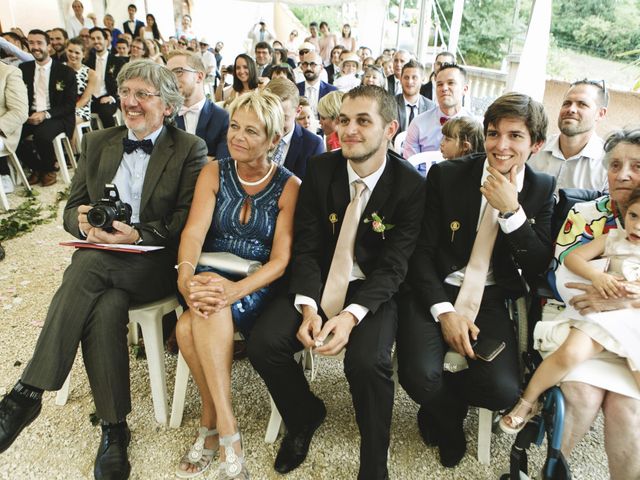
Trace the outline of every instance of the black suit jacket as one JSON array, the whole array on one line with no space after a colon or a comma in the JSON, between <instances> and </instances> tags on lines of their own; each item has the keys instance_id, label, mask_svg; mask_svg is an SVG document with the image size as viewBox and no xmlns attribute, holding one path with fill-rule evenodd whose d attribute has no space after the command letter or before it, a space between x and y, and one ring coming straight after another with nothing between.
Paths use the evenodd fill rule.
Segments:
<instances>
[{"instance_id":1,"label":"black suit jacket","mask_svg":"<svg viewBox=\"0 0 640 480\"><path fill-rule=\"evenodd\" d=\"M433 77L430 77L429 81L421 86L420 90L420 94L425 97L431 100L433 100L433 85L431 79Z\"/></svg>"},{"instance_id":2,"label":"black suit jacket","mask_svg":"<svg viewBox=\"0 0 640 480\"><path fill-rule=\"evenodd\" d=\"M229 123L229 116L226 110L223 109L207 99L202 107L196 128L195 134L206 142L208 150L208 155L219 159L228 157L229 153L227 145L227 134ZM176 124L180 129L185 130L184 116L176 116Z\"/></svg>"},{"instance_id":3,"label":"black suit jacket","mask_svg":"<svg viewBox=\"0 0 640 480\"><path fill-rule=\"evenodd\" d=\"M486 154L474 154L462 158L439 163L430 168L427 178L426 207L422 230L411 264L408 280L416 298L428 312L434 304L450 301L443 287L444 278L467 265L475 239L479 217L481 194L479 190ZM517 269L522 268L525 277L532 278L546 269L552 256L551 218L554 204L553 194L556 180L549 175L535 172L525 164L524 184L517 198L528 219L516 230L507 235L500 229L493 249L492 264L496 283L515 296L523 293L523 284ZM458 222L459 228L452 237L452 222Z\"/></svg>"},{"instance_id":4,"label":"black suit jacket","mask_svg":"<svg viewBox=\"0 0 640 480\"><path fill-rule=\"evenodd\" d=\"M402 93L400 86L398 91L395 90L395 76L396 75L392 74L387 77L387 88L388 92L395 96L396 95L400 93Z\"/></svg>"},{"instance_id":5,"label":"black suit jacket","mask_svg":"<svg viewBox=\"0 0 640 480\"><path fill-rule=\"evenodd\" d=\"M325 152L324 144L321 138L296 123L284 164L285 167L301 179L305 176L308 160L312 157Z\"/></svg>"},{"instance_id":6,"label":"black suit jacket","mask_svg":"<svg viewBox=\"0 0 640 480\"><path fill-rule=\"evenodd\" d=\"M105 86L108 96L112 96L118 102L119 98L117 94L117 76L127 59L124 57L118 57L112 54L108 54L105 76ZM95 70L96 60L96 52L92 51L88 59L84 63L91 69Z\"/></svg>"},{"instance_id":7,"label":"black suit jacket","mask_svg":"<svg viewBox=\"0 0 640 480\"><path fill-rule=\"evenodd\" d=\"M135 225L142 235L143 245L160 245L177 251L178 241L189 211L198 174L206 162L206 146L202 140L181 130L171 126L165 126L155 142L145 175L140 206L140 223ZM88 205L102 198L105 184L112 181L121 163L124 151L122 139L127 137L128 131L125 125L91 132L83 136L82 147L77 171L73 178L69 198L64 211L64 226L66 231L79 238L77 206Z\"/></svg>"},{"instance_id":8,"label":"black suit jacket","mask_svg":"<svg viewBox=\"0 0 640 480\"><path fill-rule=\"evenodd\" d=\"M425 181L413 166L389 150L385 168L366 206L357 231L354 250L355 258L366 278L350 298L350 302L364 306L374 313L384 303L392 298L406 274L408 260L414 249L424 208ZM308 164L308 172L302 184L296 209L290 293L306 295L320 304L321 295L333 256L345 211L350 199L346 161L341 151L334 151L312 158ZM383 217L385 223L393 224L394 228L386 231L384 236L373 231L371 223L363 222L374 212ZM333 225L329 218L336 214L338 222Z\"/></svg>"},{"instance_id":9,"label":"black suit jacket","mask_svg":"<svg viewBox=\"0 0 640 480\"><path fill-rule=\"evenodd\" d=\"M63 121L66 135L71 139L75 126L75 106L77 98L77 88L75 72L67 66L54 60L51 67L49 83L49 91L50 107L48 111L52 118L58 118ZM27 87L29 107L29 114L33 113L34 91L35 61L29 61L18 65L22 72L24 82Z\"/></svg>"},{"instance_id":10,"label":"black suit jacket","mask_svg":"<svg viewBox=\"0 0 640 480\"><path fill-rule=\"evenodd\" d=\"M139 20L135 20L135 24L134 31L132 32L129 27L128 22L128 20L123 23L123 29L124 33L127 33L131 34L134 39L139 36L139 32L140 28L144 27L144 23L143 22Z\"/></svg>"},{"instance_id":11,"label":"black suit jacket","mask_svg":"<svg viewBox=\"0 0 640 480\"><path fill-rule=\"evenodd\" d=\"M336 73L335 70L335 65L332 63L330 63L329 66L325 67L325 70L327 74L328 84L333 84Z\"/></svg>"}]
</instances>

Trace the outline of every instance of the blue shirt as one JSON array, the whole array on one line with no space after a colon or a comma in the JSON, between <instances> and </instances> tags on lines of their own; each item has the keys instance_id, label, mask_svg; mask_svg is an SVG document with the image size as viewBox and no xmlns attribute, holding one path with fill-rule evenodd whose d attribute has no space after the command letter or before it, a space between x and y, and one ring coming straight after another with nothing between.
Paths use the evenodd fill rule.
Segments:
<instances>
[{"instance_id":1,"label":"blue shirt","mask_svg":"<svg viewBox=\"0 0 640 480\"><path fill-rule=\"evenodd\" d=\"M121 201L131 204L132 210L131 223L138 223L139 221L141 199L144 180L151 155L146 153L141 149L137 149L130 153L124 153L122 160L112 181L117 186ZM150 139L154 145L164 126L148 135L143 139ZM130 129L128 135L129 140L138 140Z\"/></svg>"}]
</instances>

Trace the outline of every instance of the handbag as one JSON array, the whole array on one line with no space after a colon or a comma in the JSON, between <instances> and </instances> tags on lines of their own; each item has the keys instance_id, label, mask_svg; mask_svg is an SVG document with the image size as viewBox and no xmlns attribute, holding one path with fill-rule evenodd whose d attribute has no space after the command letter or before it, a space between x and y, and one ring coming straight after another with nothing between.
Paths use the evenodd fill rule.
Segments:
<instances>
[{"instance_id":1,"label":"handbag","mask_svg":"<svg viewBox=\"0 0 640 480\"><path fill-rule=\"evenodd\" d=\"M255 260L244 259L234 254L227 252L202 252L198 261L199 265L211 267L223 273L245 277L252 274L262 267L262 263Z\"/></svg>"}]
</instances>

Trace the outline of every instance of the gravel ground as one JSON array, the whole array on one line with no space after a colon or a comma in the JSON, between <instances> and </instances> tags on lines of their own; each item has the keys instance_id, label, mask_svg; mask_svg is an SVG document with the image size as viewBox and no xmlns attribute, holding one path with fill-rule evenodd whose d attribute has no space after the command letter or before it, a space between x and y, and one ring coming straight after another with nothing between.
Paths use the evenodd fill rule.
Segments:
<instances>
[{"instance_id":1,"label":"gravel ground","mask_svg":"<svg viewBox=\"0 0 640 480\"><path fill-rule=\"evenodd\" d=\"M34 348L49 302L73 253L70 248L58 246L58 242L70 238L62 228L60 216L56 222L38 227L33 233L3 243L8 257L0 263L0 394L6 393L19 377ZM64 407L55 406L53 392L46 393L41 415L0 458L0 479L91 479L95 454L100 437L99 428L91 425L89 417L94 410L89 387L79 353L73 371L70 398ZM477 445L477 411L473 408L465 424L468 441L468 453L456 469L445 469L439 465L436 449L427 447L422 442L415 422L417 407L400 388L395 398L389 463L391 479L496 479L507 467L512 438L505 435L492 435L492 460L490 466L480 465L475 456ZM359 438L347 385L340 360L325 359L312 388L326 402L328 417L315 436L306 463L285 478L293 480L326 480L357 478ZM191 441L198 421L199 402L195 385L190 383L182 428L173 430L154 421L146 361L131 358L132 398L133 410L128 419L132 434L132 443L129 449L133 479L156 479L173 478L178 461ZM247 360L234 363L233 382L235 410L244 438L245 453L252 478L259 479L283 478L272 470L277 445L264 444L264 434L270 411L266 388ZM602 422L600 418L592 430L575 451L570 460L575 479L608 479L603 443ZM166 361L169 395L172 399L176 357L167 355ZM539 471L544 460L544 450L535 448L530 460L532 471ZM41 202L52 202L56 191L64 188L60 181L55 187L41 188ZM22 199L15 194L9 196L12 205L17 205ZM213 469L202 478L215 478Z\"/></svg>"}]
</instances>

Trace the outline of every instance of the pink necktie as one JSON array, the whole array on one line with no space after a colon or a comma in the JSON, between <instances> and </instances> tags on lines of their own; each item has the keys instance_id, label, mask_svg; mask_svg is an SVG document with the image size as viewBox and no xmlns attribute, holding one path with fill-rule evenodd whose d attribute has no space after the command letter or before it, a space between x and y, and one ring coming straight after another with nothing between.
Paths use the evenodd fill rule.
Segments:
<instances>
[{"instance_id":1,"label":"pink necktie","mask_svg":"<svg viewBox=\"0 0 640 480\"><path fill-rule=\"evenodd\" d=\"M35 90L35 111L40 112L47 110L47 88L48 88L45 75L45 68L40 66L38 68L38 77L36 81Z\"/></svg>"},{"instance_id":2,"label":"pink necktie","mask_svg":"<svg viewBox=\"0 0 640 480\"><path fill-rule=\"evenodd\" d=\"M321 300L321 306L327 317L331 318L339 313L344 306L350 275L353 268L355 239L361 215L361 208L362 194L366 186L359 180L354 183L355 195L347 207L340 231Z\"/></svg>"}]
</instances>

